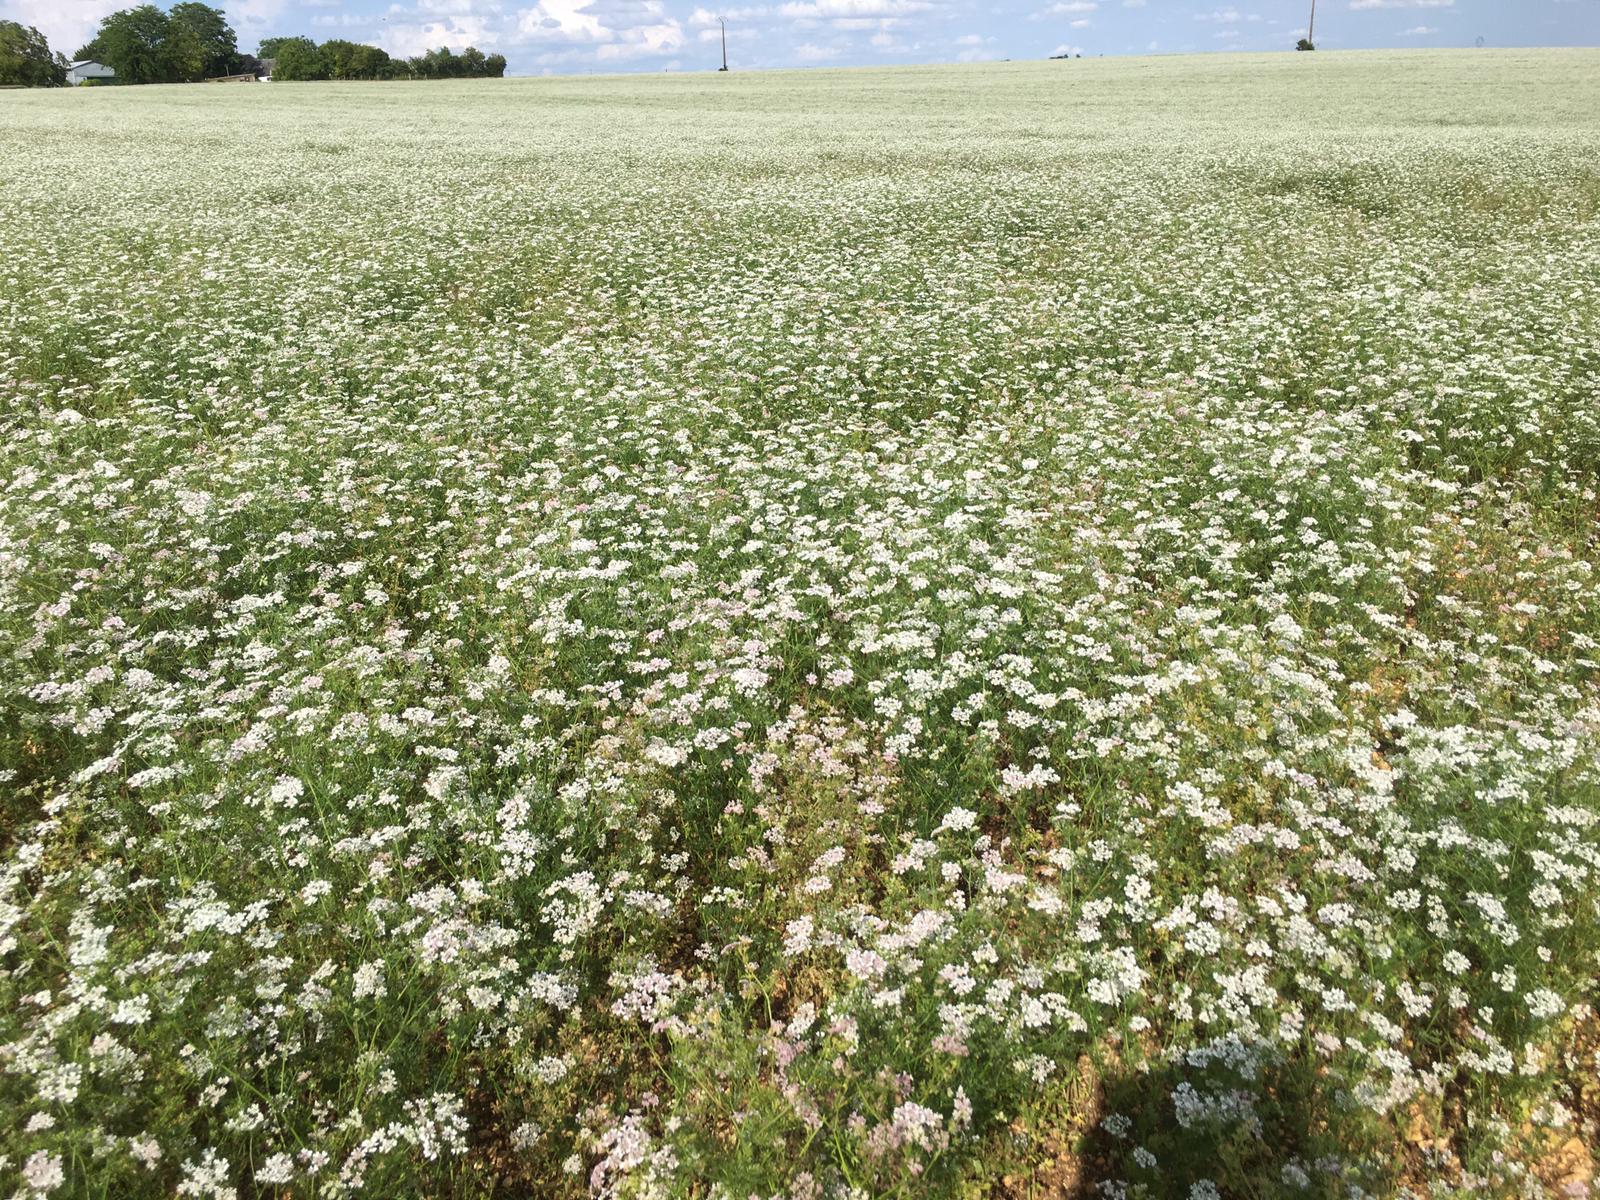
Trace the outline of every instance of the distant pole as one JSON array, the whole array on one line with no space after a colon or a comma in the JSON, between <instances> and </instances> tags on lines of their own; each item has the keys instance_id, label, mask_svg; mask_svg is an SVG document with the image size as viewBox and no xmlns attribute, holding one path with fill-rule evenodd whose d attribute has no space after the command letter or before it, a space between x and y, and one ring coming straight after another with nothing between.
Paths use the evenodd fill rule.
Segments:
<instances>
[{"instance_id":1,"label":"distant pole","mask_svg":"<svg viewBox=\"0 0 1600 1200\"><path fill-rule=\"evenodd\" d=\"M1316 0L1311 0L1310 18L1308 24L1307 41L1314 45L1314 28L1315 18Z\"/></svg>"},{"instance_id":2,"label":"distant pole","mask_svg":"<svg viewBox=\"0 0 1600 1200\"><path fill-rule=\"evenodd\" d=\"M724 72L729 70L727 58L726 33L726 24L725 19L719 18L721 29L722 56L723 60L720 70Z\"/></svg>"}]
</instances>

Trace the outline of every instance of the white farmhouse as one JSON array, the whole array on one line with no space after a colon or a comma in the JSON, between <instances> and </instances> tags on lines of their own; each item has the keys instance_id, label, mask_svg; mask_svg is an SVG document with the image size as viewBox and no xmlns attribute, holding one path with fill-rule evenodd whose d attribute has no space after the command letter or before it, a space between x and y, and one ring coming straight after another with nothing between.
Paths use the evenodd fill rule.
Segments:
<instances>
[{"instance_id":1,"label":"white farmhouse","mask_svg":"<svg viewBox=\"0 0 1600 1200\"><path fill-rule=\"evenodd\" d=\"M112 79L115 73L113 68L93 60L81 60L68 65L66 80L69 86L75 86L92 79Z\"/></svg>"}]
</instances>

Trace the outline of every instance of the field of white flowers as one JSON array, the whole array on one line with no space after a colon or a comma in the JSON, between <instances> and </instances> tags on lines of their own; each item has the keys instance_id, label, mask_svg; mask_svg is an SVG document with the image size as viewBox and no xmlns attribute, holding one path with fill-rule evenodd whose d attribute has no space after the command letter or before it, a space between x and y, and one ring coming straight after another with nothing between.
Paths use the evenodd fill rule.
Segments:
<instances>
[{"instance_id":1,"label":"field of white flowers","mask_svg":"<svg viewBox=\"0 0 1600 1200\"><path fill-rule=\"evenodd\" d=\"M1142 1197L1585 1196L1600 1128L1600 51L1079 61L912 70L435 84L113 89L0 96L0 1193L25 1197Z\"/></svg>"}]
</instances>

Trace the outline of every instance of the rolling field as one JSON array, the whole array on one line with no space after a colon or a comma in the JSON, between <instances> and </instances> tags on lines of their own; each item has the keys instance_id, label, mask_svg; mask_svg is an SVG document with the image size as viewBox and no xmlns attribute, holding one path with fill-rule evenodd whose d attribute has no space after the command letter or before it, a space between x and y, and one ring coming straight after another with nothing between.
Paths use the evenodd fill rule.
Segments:
<instances>
[{"instance_id":1,"label":"rolling field","mask_svg":"<svg viewBox=\"0 0 1600 1200\"><path fill-rule=\"evenodd\" d=\"M496 1197L736 1200L1585 1196L1600 1148L1600 50L1230 56L794 73L0 92L0 1195L31 1197Z\"/></svg>"}]
</instances>

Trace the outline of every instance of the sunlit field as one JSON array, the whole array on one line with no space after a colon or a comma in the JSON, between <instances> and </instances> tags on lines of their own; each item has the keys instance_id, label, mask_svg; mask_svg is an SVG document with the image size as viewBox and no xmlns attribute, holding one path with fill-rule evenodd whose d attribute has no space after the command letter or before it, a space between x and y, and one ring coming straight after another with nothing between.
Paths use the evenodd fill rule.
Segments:
<instances>
[{"instance_id":1,"label":"sunlit field","mask_svg":"<svg viewBox=\"0 0 1600 1200\"><path fill-rule=\"evenodd\" d=\"M28 1197L517 1197L739 1200L1585 1196L1600 1142L1600 52L1476 52L1094 60L919 69L386 84L114 88L0 95L0 1193Z\"/></svg>"}]
</instances>

